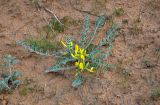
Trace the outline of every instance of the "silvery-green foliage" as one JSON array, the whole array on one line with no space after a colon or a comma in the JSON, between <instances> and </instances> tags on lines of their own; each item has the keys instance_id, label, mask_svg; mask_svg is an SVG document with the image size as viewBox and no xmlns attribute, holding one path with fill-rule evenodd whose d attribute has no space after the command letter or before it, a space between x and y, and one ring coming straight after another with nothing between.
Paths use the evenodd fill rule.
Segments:
<instances>
[{"instance_id":1,"label":"silvery-green foliage","mask_svg":"<svg viewBox=\"0 0 160 105\"><path fill-rule=\"evenodd\" d=\"M105 16L101 16L97 18L95 24L95 29L98 28L102 27L104 24L106 20L106 17Z\"/></svg>"},{"instance_id":2,"label":"silvery-green foliage","mask_svg":"<svg viewBox=\"0 0 160 105\"><path fill-rule=\"evenodd\" d=\"M21 76L21 73L17 71L13 70L12 69L12 65L16 64L20 61L18 60L14 57L13 57L10 55L5 55L3 59L4 61L4 65L3 65L5 69L6 70L4 70L0 73L2 73L0 76L0 92L7 91L12 91L10 90L15 89L19 84L20 86L20 80L16 79Z\"/></svg>"},{"instance_id":3,"label":"silvery-green foliage","mask_svg":"<svg viewBox=\"0 0 160 105\"><path fill-rule=\"evenodd\" d=\"M90 25L90 21L89 16L86 16L84 20L84 23L82 33L80 44L81 46L85 46L83 45L86 44L87 38L87 34L89 31Z\"/></svg>"},{"instance_id":4,"label":"silvery-green foliage","mask_svg":"<svg viewBox=\"0 0 160 105\"><path fill-rule=\"evenodd\" d=\"M106 17L105 16L101 16L97 18L95 24L94 31L90 33L90 39L87 40L89 40L87 44L83 46L85 46L85 50L86 49L90 46L90 43L91 45L94 40L96 35L97 35L98 29L102 27L104 24L106 20Z\"/></svg>"},{"instance_id":5,"label":"silvery-green foliage","mask_svg":"<svg viewBox=\"0 0 160 105\"><path fill-rule=\"evenodd\" d=\"M72 51L73 47L72 43L73 44L71 39L72 38L68 37L66 39L67 48L67 52L70 54Z\"/></svg>"},{"instance_id":6,"label":"silvery-green foliage","mask_svg":"<svg viewBox=\"0 0 160 105\"><path fill-rule=\"evenodd\" d=\"M118 30L118 25L114 24L113 23L111 27L106 33L106 34L98 44L93 44L93 42L95 38L98 34L98 32L103 25L105 24L106 18L105 16L101 16L96 19L93 32L90 29L90 21L89 16L86 16L84 20L84 25L82 31L80 40L77 44L82 48L84 48L87 52L88 56L84 60L90 62L90 66L97 70L106 70L107 72L107 68L111 68L113 66L109 64L105 62L105 61L110 54L111 54L112 46L112 41L114 40L116 33L117 28ZM75 61L76 60L71 57L71 52L72 54L74 49L73 42L70 37L67 37L65 42L66 42L67 49L60 51L58 51L58 55L57 57L58 59L55 65L52 66L46 70L46 73L53 72L57 72L67 70L76 70L75 66L73 66ZM54 55L52 56L57 55L55 51L54 54L43 53L37 49L36 50L35 46L29 46L25 43L23 42L19 43L19 44L25 48L29 49L34 52L41 55L48 55L46 56ZM83 83L84 80L82 75L81 74L81 73L76 72L76 74L74 79L72 82L72 86L75 87L76 87Z\"/></svg>"},{"instance_id":7,"label":"silvery-green foliage","mask_svg":"<svg viewBox=\"0 0 160 105\"><path fill-rule=\"evenodd\" d=\"M106 44L110 44L110 48L111 47L111 43L114 39L116 34L116 30L118 29L118 25L116 24L112 24L111 28L107 31L105 36L100 42L98 46L100 47Z\"/></svg>"},{"instance_id":8,"label":"silvery-green foliage","mask_svg":"<svg viewBox=\"0 0 160 105\"><path fill-rule=\"evenodd\" d=\"M100 65L96 67L101 67L99 68L105 70L105 68L112 67L111 65L105 63L104 60L107 59L108 56L111 55L112 46L112 42L116 34L116 30L118 29L118 25L116 24L112 24L111 28L107 31L105 37L103 38L102 39L99 43L99 44L92 48L91 52L89 54L89 59L96 65ZM104 45L108 46L108 47L104 49L103 47Z\"/></svg>"},{"instance_id":9,"label":"silvery-green foliage","mask_svg":"<svg viewBox=\"0 0 160 105\"><path fill-rule=\"evenodd\" d=\"M83 28L85 34L84 35L82 31L82 34L81 39L84 39L79 42L80 43L84 43L79 45L83 45L82 47L84 46L87 51L87 54L89 54L87 58L86 59L91 62L91 66L95 68L95 69L99 69L105 71L107 71L108 68L112 68L113 66L105 62L104 59L105 61L110 54L111 56L112 44L113 43L111 43L115 37L116 33L117 28L118 30L118 25L116 24L112 24L111 28L107 31L105 37L100 41L98 45L93 45L92 42L93 42L96 35L98 35L97 33L99 28L101 28L104 24L106 19L105 16L100 16L102 17L98 17L95 23L95 27L94 31L90 33L90 36L87 36L87 34L85 30ZM78 74L78 76L76 76L72 83L73 88L74 87L79 86L82 82L83 84L83 80L81 74ZM86 23L90 20L87 20L89 18L85 19L88 21L85 21L84 25L88 25L88 23ZM106 45L107 43L107 48L103 48L103 45ZM87 32L89 32L89 28L87 28ZM84 42L85 40L86 42L86 43ZM83 26L85 27L87 26ZM88 38L90 39L87 39Z\"/></svg>"},{"instance_id":10,"label":"silvery-green foliage","mask_svg":"<svg viewBox=\"0 0 160 105\"><path fill-rule=\"evenodd\" d=\"M16 88L16 87L20 85L20 80L17 80L17 78L21 76L21 73L17 71L13 71L10 75L10 73L4 74L1 75L2 80L0 80L0 92L7 91L11 91L11 90Z\"/></svg>"},{"instance_id":11,"label":"silvery-green foliage","mask_svg":"<svg viewBox=\"0 0 160 105\"><path fill-rule=\"evenodd\" d=\"M91 32L91 37L89 41L86 45L84 45L89 54L89 56L87 57L90 62L91 62L91 66L104 71L106 72L108 68L112 68L113 66L105 62L104 62L111 53L112 47L112 42L115 37L116 33L117 28L118 30L118 25L116 24L112 24L111 28L107 31L105 37L100 41L98 45L92 45L92 41L93 42L95 37L97 34L98 29L105 23L105 17L102 16L97 19L95 24L95 28L94 32ZM77 81L77 85L79 85L78 83L83 83L78 81L81 81L81 79L77 80L78 78L76 78L74 82L74 84L76 84L75 82ZM103 45L106 45L107 43L108 48L103 49ZM71 85L75 87L76 85Z\"/></svg>"},{"instance_id":12,"label":"silvery-green foliage","mask_svg":"<svg viewBox=\"0 0 160 105\"><path fill-rule=\"evenodd\" d=\"M74 66L70 66L55 64L57 65L52 66L45 71L47 73L52 72L56 72L68 70L72 70L76 68Z\"/></svg>"},{"instance_id":13,"label":"silvery-green foliage","mask_svg":"<svg viewBox=\"0 0 160 105\"><path fill-rule=\"evenodd\" d=\"M20 40L16 42L18 43L17 44L30 51L31 52L33 52L39 55L46 56L51 56L58 57L63 53L65 53L61 51L57 52L55 51L49 52L51 51L45 51L42 49L38 49L37 46L33 45L29 45L25 40Z\"/></svg>"},{"instance_id":14,"label":"silvery-green foliage","mask_svg":"<svg viewBox=\"0 0 160 105\"><path fill-rule=\"evenodd\" d=\"M66 58L65 57L60 59L59 59L57 63L60 64L66 65L68 62L74 62L76 60L70 57Z\"/></svg>"},{"instance_id":15,"label":"silvery-green foliage","mask_svg":"<svg viewBox=\"0 0 160 105\"><path fill-rule=\"evenodd\" d=\"M4 66L7 67L11 67L13 65L18 63L20 61L18 60L14 57L13 57L10 55L5 55L3 59L4 61Z\"/></svg>"},{"instance_id":16,"label":"silvery-green foliage","mask_svg":"<svg viewBox=\"0 0 160 105\"><path fill-rule=\"evenodd\" d=\"M77 74L72 82L72 86L75 87L76 87L82 84L84 80L84 78L79 74Z\"/></svg>"}]
</instances>

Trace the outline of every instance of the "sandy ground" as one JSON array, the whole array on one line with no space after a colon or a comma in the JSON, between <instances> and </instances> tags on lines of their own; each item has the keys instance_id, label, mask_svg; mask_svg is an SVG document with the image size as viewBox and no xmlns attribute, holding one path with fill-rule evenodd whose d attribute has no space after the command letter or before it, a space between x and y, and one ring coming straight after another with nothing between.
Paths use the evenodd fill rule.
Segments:
<instances>
[{"instance_id":1,"label":"sandy ground","mask_svg":"<svg viewBox=\"0 0 160 105\"><path fill-rule=\"evenodd\" d=\"M15 41L26 38L31 35L39 38L42 27L47 24L45 20L52 17L42 9L39 8L35 0L0 0L0 57L6 54L11 54L22 61L14 67L23 73L22 81L24 83L11 94L0 94L0 105L160 105L160 100L155 100L151 99L151 93L153 89L160 86L160 14L160 0L77 0L42 0L43 5L53 11L60 20L65 16L69 16L76 20L83 20L84 16L89 15L93 22L97 15L105 14L112 17L112 20L120 25L120 29L114 42L113 54L107 61L115 65L115 67L112 71L91 80L87 80L83 85L75 89L71 85L71 80L62 76L54 74L45 74L43 71L54 63L54 59L49 57L42 57L27 51L16 44ZM59 33L62 35L71 34L78 34L80 27L71 27L63 33ZM120 7L124 9L124 14L121 16L116 16L112 14L115 9ZM99 35L98 39L104 35L108 26L107 22ZM28 90L26 95L21 95L20 91L26 87ZM24 84L26 80L28 84Z\"/></svg>"}]
</instances>

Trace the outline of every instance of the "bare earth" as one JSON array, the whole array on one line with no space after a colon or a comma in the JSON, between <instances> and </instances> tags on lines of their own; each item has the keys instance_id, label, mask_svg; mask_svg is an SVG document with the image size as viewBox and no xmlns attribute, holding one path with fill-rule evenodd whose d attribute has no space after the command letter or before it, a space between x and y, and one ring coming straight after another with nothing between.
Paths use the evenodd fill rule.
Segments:
<instances>
[{"instance_id":1,"label":"bare earth","mask_svg":"<svg viewBox=\"0 0 160 105\"><path fill-rule=\"evenodd\" d=\"M11 54L22 61L14 67L22 72L23 76L22 78L23 84L10 94L0 94L0 105L160 105L160 99L155 100L151 99L151 93L153 89L160 86L160 0L44 0L40 3L51 10L60 20L65 16L69 16L76 20L83 21L84 16L89 15L94 23L96 15L107 14L108 16L112 16L113 22L120 24L120 28L117 33L117 37L113 43L114 47L112 56L107 60L116 67L110 72L103 74L92 80L88 80L82 85L75 89L71 86L71 78L66 78L60 75L54 74L44 74L45 69L54 63L54 59L49 57L44 57L31 53L17 45L15 41L26 38L31 35L39 38L42 27L47 24L45 20L51 18L51 16L37 5L37 0L0 0L0 57L6 54ZM80 26L69 28L55 38L59 39L59 36L70 34L78 35L79 33ZM124 14L121 16L116 16L112 14L115 9L120 7L124 9ZM99 33L99 36L95 42L103 36L105 35L105 30L107 30L109 25L109 21ZM27 94L23 95L19 93L25 88L27 88ZM127 21L129 23L123 23Z\"/></svg>"}]
</instances>

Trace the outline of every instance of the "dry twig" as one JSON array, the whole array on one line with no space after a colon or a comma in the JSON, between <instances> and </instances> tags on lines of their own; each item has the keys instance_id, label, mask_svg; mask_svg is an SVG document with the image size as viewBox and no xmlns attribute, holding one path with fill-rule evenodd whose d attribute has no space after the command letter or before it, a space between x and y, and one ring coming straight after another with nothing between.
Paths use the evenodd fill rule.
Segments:
<instances>
[{"instance_id":1,"label":"dry twig","mask_svg":"<svg viewBox=\"0 0 160 105\"><path fill-rule=\"evenodd\" d=\"M41 6L39 2L37 3L40 8L44 9L44 11L45 11L51 15L62 25L64 25L53 12L53 11L50 10L42 5L41 3Z\"/></svg>"}]
</instances>

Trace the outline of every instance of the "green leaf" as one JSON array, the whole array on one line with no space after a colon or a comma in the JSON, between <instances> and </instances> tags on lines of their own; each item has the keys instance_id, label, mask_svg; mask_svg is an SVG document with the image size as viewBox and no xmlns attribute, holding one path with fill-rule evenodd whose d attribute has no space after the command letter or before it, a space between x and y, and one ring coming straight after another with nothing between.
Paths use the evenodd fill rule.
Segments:
<instances>
[{"instance_id":1,"label":"green leaf","mask_svg":"<svg viewBox=\"0 0 160 105\"><path fill-rule=\"evenodd\" d=\"M103 26L106 20L105 16L101 16L97 18L95 23L95 27L99 27Z\"/></svg>"},{"instance_id":2,"label":"green leaf","mask_svg":"<svg viewBox=\"0 0 160 105\"><path fill-rule=\"evenodd\" d=\"M63 66L58 64L56 65L55 65L49 68L45 71L46 73L53 72L57 72L67 70L71 70L75 68L74 66L69 67L65 66Z\"/></svg>"},{"instance_id":3,"label":"green leaf","mask_svg":"<svg viewBox=\"0 0 160 105\"><path fill-rule=\"evenodd\" d=\"M19 84L20 85L21 82L18 80L16 80L12 82L12 84L14 87L12 88L16 88Z\"/></svg>"},{"instance_id":4,"label":"green leaf","mask_svg":"<svg viewBox=\"0 0 160 105\"><path fill-rule=\"evenodd\" d=\"M82 84L84 80L82 76L79 74L77 75L76 76L72 82L72 86L75 87L76 87Z\"/></svg>"},{"instance_id":5,"label":"green leaf","mask_svg":"<svg viewBox=\"0 0 160 105\"><path fill-rule=\"evenodd\" d=\"M97 49L104 45L108 44L111 49L112 47L111 43L114 38L115 38L116 34L116 30L118 29L118 25L116 24L112 24L112 25L108 31L107 31L105 36L99 43Z\"/></svg>"},{"instance_id":6,"label":"green leaf","mask_svg":"<svg viewBox=\"0 0 160 105\"><path fill-rule=\"evenodd\" d=\"M13 57L10 55L5 55L3 59L5 63L4 65L6 66L10 66L18 63L20 61L18 60L14 57Z\"/></svg>"},{"instance_id":7,"label":"green leaf","mask_svg":"<svg viewBox=\"0 0 160 105\"><path fill-rule=\"evenodd\" d=\"M86 45L85 48L86 50L88 48L95 38L95 37L97 34L98 29L103 26L106 20L105 16L101 16L96 19L94 32L91 32L90 37L91 35L91 38Z\"/></svg>"},{"instance_id":8,"label":"green leaf","mask_svg":"<svg viewBox=\"0 0 160 105\"><path fill-rule=\"evenodd\" d=\"M56 66L52 66L45 71L47 72L57 72L61 70L62 69L60 65L54 65Z\"/></svg>"},{"instance_id":9,"label":"green leaf","mask_svg":"<svg viewBox=\"0 0 160 105\"><path fill-rule=\"evenodd\" d=\"M8 83L6 84L7 83L3 80L0 80L0 92L4 90L10 90L10 87L8 87Z\"/></svg>"},{"instance_id":10,"label":"green leaf","mask_svg":"<svg viewBox=\"0 0 160 105\"><path fill-rule=\"evenodd\" d=\"M65 65L66 63L75 61L75 59L68 57L70 58L65 58L59 61L58 64L60 64L61 66L61 64Z\"/></svg>"},{"instance_id":11,"label":"green leaf","mask_svg":"<svg viewBox=\"0 0 160 105\"><path fill-rule=\"evenodd\" d=\"M105 60L108 56L112 54L111 52L108 52L100 55L100 59Z\"/></svg>"},{"instance_id":12,"label":"green leaf","mask_svg":"<svg viewBox=\"0 0 160 105\"><path fill-rule=\"evenodd\" d=\"M56 57L60 55L61 54L56 51L51 51L54 49L54 45L53 47L50 42L43 42L43 40L41 40L39 41L38 39L38 44L34 44L34 40L33 43L32 41L33 45L31 44L29 44L25 41L17 41L17 44L23 47L31 52L33 52L40 55L45 56L52 56ZM41 46L40 44L43 43L42 45L44 46Z\"/></svg>"},{"instance_id":13,"label":"green leaf","mask_svg":"<svg viewBox=\"0 0 160 105\"><path fill-rule=\"evenodd\" d=\"M106 37L107 41L111 41L115 38L116 32L117 28L118 30L118 25L116 24L112 24L111 28L106 32Z\"/></svg>"},{"instance_id":14,"label":"green leaf","mask_svg":"<svg viewBox=\"0 0 160 105\"><path fill-rule=\"evenodd\" d=\"M67 49L68 53L71 53L73 49L73 46L71 45L72 41L70 37L67 37L66 39Z\"/></svg>"},{"instance_id":15,"label":"green leaf","mask_svg":"<svg viewBox=\"0 0 160 105\"><path fill-rule=\"evenodd\" d=\"M18 72L19 71L15 71L11 74L12 78L16 78L22 76L22 73Z\"/></svg>"},{"instance_id":16,"label":"green leaf","mask_svg":"<svg viewBox=\"0 0 160 105\"><path fill-rule=\"evenodd\" d=\"M84 23L82 33L82 34L80 43L83 47L86 42L87 38L87 33L89 30L90 23L90 19L89 16L86 16L84 20Z\"/></svg>"},{"instance_id":17,"label":"green leaf","mask_svg":"<svg viewBox=\"0 0 160 105\"><path fill-rule=\"evenodd\" d=\"M22 74L20 72L16 71L12 72L12 73L7 75L3 77L2 76L2 80L0 80L0 92L7 90L15 89L19 84L20 86L20 82L21 81L17 80L17 76L18 77Z\"/></svg>"}]
</instances>

